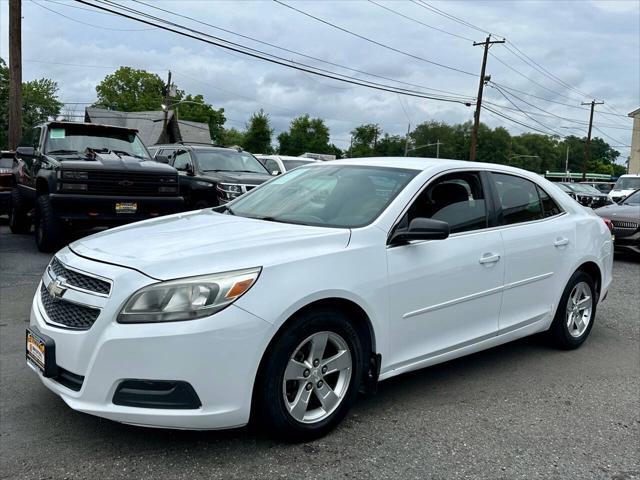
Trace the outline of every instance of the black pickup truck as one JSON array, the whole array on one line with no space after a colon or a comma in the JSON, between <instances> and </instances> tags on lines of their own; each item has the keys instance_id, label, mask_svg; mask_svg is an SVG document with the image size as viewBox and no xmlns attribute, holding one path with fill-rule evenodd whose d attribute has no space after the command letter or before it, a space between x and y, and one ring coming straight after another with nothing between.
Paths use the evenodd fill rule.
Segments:
<instances>
[{"instance_id":1,"label":"black pickup truck","mask_svg":"<svg viewBox=\"0 0 640 480\"><path fill-rule=\"evenodd\" d=\"M89 228L95 226L113 226L180 211L183 206L183 199L180 195L177 171L170 166L152 161L136 130L106 125L57 121L44 124L27 133L26 140L16 150L13 172L15 187L12 192L9 219L10 230L15 233L27 233L34 222L36 243L40 251L52 251L62 246L67 229Z\"/></svg>"}]
</instances>

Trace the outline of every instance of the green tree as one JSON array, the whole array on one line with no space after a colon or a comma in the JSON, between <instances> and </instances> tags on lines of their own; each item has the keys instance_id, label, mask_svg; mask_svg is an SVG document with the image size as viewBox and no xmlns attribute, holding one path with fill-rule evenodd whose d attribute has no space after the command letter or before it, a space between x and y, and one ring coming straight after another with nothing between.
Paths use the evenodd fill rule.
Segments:
<instances>
[{"instance_id":1,"label":"green tree","mask_svg":"<svg viewBox=\"0 0 640 480\"><path fill-rule=\"evenodd\" d=\"M322 119L318 118L310 118L308 114L296 118L291 121L289 132L283 132L278 136L279 148L279 153L283 155L299 155L306 152L335 154L336 147L329 144L329 130Z\"/></svg>"},{"instance_id":2,"label":"green tree","mask_svg":"<svg viewBox=\"0 0 640 480\"><path fill-rule=\"evenodd\" d=\"M240 146L244 148L244 133L234 128L224 129L222 133L221 138L218 143L224 146Z\"/></svg>"},{"instance_id":3,"label":"green tree","mask_svg":"<svg viewBox=\"0 0 640 480\"><path fill-rule=\"evenodd\" d=\"M436 157L436 145L428 147L426 145L433 144L441 141L440 152L440 158L462 159L460 160L468 159L469 151L471 127L471 123L469 122L463 124L449 125L443 122L430 121L419 124L410 134L410 146L409 156L426 157Z\"/></svg>"},{"instance_id":4,"label":"green tree","mask_svg":"<svg viewBox=\"0 0 640 480\"><path fill-rule=\"evenodd\" d=\"M374 155L374 151L376 150L378 139L381 136L382 132L381 128L376 124L364 124L357 127L350 132L352 136L352 141L351 146L348 152L349 157L355 158L358 157L365 157Z\"/></svg>"},{"instance_id":5,"label":"green tree","mask_svg":"<svg viewBox=\"0 0 640 480\"><path fill-rule=\"evenodd\" d=\"M405 137L396 135L391 136L385 133L383 137L379 139L373 153L376 156L403 156L405 147Z\"/></svg>"},{"instance_id":6,"label":"green tree","mask_svg":"<svg viewBox=\"0 0 640 480\"><path fill-rule=\"evenodd\" d=\"M55 117L59 114L63 104L58 100L57 95L58 88L57 83L50 79L42 78L22 83L22 124L23 132L29 131L35 126L46 121L51 117ZM8 146L8 116L3 112L8 112L9 82L9 70L4 60L0 58L0 110L4 113L0 117L0 148L6 149Z\"/></svg>"},{"instance_id":7,"label":"green tree","mask_svg":"<svg viewBox=\"0 0 640 480\"><path fill-rule=\"evenodd\" d=\"M223 136L224 124L226 121L223 108L216 109L211 105L205 102L203 96L199 94L194 96L189 94L180 99L183 103L175 105L174 110L179 119L204 123L208 124L211 137L214 143L220 143ZM184 92L179 91L181 98Z\"/></svg>"},{"instance_id":8,"label":"green tree","mask_svg":"<svg viewBox=\"0 0 640 480\"><path fill-rule=\"evenodd\" d=\"M254 153L271 153L272 151L271 141L272 141L273 130L270 125L269 115L261 109L250 116L246 131L244 134L244 139L243 148L248 151Z\"/></svg>"},{"instance_id":9,"label":"green tree","mask_svg":"<svg viewBox=\"0 0 640 480\"><path fill-rule=\"evenodd\" d=\"M96 90L98 99L94 106L122 111L137 111L160 110L164 100L163 91L165 85L163 80L156 74L126 66L122 66L113 73L108 75L96 86Z\"/></svg>"}]
</instances>

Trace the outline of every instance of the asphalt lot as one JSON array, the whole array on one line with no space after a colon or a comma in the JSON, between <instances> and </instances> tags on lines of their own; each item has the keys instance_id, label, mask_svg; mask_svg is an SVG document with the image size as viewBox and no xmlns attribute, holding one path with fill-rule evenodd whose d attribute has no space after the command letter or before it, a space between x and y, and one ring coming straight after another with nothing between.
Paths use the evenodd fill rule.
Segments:
<instances>
[{"instance_id":1,"label":"asphalt lot","mask_svg":"<svg viewBox=\"0 0 640 480\"><path fill-rule=\"evenodd\" d=\"M362 397L342 425L330 435L313 443L294 445L278 443L251 429L219 432L195 432L146 429L123 425L72 411L37 379L24 360L24 334L31 298L50 256L36 252L33 236L10 235L5 218L0 218L0 479L214 478L390 478L501 478L640 479L640 262L627 258L616 259L613 288L599 312L590 337L582 348L569 352L553 350L539 338L527 339L383 382L376 396Z\"/></svg>"}]
</instances>

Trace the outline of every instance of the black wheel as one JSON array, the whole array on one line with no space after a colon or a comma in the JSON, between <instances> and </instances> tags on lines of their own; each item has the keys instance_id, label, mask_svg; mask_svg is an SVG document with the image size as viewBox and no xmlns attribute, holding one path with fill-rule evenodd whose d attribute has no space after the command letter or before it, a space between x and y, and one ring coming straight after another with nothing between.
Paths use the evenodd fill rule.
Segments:
<instances>
[{"instance_id":1,"label":"black wheel","mask_svg":"<svg viewBox=\"0 0 640 480\"><path fill-rule=\"evenodd\" d=\"M31 228L31 221L28 215L28 211L21 193L17 188L14 188L11 193L11 197L9 213L9 226L12 233L19 234L29 233Z\"/></svg>"},{"instance_id":2,"label":"black wheel","mask_svg":"<svg viewBox=\"0 0 640 480\"><path fill-rule=\"evenodd\" d=\"M319 309L301 314L274 343L270 348L258 374L254 413L258 415L257 419L270 432L283 439L291 441L301 441L319 437L327 433L342 420L356 399L369 354L366 344L343 312L332 309Z\"/></svg>"},{"instance_id":3,"label":"black wheel","mask_svg":"<svg viewBox=\"0 0 640 480\"><path fill-rule=\"evenodd\" d=\"M571 277L564 291L549 332L551 339L556 346L563 349L573 349L579 347L587 338L593 326L595 318L597 302L598 301L594 279L584 271L577 271Z\"/></svg>"},{"instance_id":4,"label":"black wheel","mask_svg":"<svg viewBox=\"0 0 640 480\"><path fill-rule=\"evenodd\" d=\"M60 220L56 217L48 195L42 195L37 198L35 228L35 234L36 244L39 250L43 252L53 252L62 246L64 242L64 237Z\"/></svg>"}]
</instances>

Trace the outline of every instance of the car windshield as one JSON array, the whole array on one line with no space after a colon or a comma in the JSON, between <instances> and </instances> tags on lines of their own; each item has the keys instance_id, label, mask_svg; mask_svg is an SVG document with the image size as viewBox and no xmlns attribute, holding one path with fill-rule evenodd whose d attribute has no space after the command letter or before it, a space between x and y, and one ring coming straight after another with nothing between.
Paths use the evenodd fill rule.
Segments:
<instances>
[{"instance_id":1,"label":"car windshield","mask_svg":"<svg viewBox=\"0 0 640 480\"><path fill-rule=\"evenodd\" d=\"M367 225L377 218L380 214L417 173L417 171L397 168L327 164L302 167L278 177L234 201L231 205L233 214L248 217L280 222L318 226L353 228Z\"/></svg>"},{"instance_id":2,"label":"car windshield","mask_svg":"<svg viewBox=\"0 0 640 480\"><path fill-rule=\"evenodd\" d=\"M149 160L149 155L144 145L136 133L129 130L97 126L89 126L81 124L75 125L51 126L48 131L45 148L45 153L55 155L73 154L77 153L82 154L88 149L99 152L104 150L120 154L126 154Z\"/></svg>"},{"instance_id":3,"label":"car windshield","mask_svg":"<svg viewBox=\"0 0 640 480\"><path fill-rule=\"evenodd\" d=\"M614 190L633 190L640 189L640 176L635 177L620 177L616 182L614 186Z\"/></svg>"},{"instance_id":4,"label":"car windshield","mask_svg":"<svg viewBox=\"0 0 640 480\"><path fill-rule=\"evenodd\" d=\"M233 171L254 173L269 174L264 167L254 156L247 152L239 152L232 150L199 149L194 151L201 171Z\"/></svg>"},{"instance_id":5,"label":"car windshield","mask_svg":"<svg viewBox=\"0 0 640 480\"><path fill-rule=\"evenodd\" d=\"M640 205L640 190L636 190L636 191L627 197L622 203L622 204L627 205Z\"/></svg>"},{"instance_id":6,"label":"car windshield","mask_svg":"<svg viewBox=\"0 0 640 480\"><path fill-rule=\"evenodd\" d=\"M568 192L573 192L574 190L573 186L568 185L570 184L563 183L559 183L558 185L563 191Z\"/></svg>"},{"instance_id":7,"label":"car windshield","mask_svg":"<svg viewBox=\"0 0 640 480\"><path fill-rule=\"evenodd\" d=\"M298 160L282 159L282 162L284 166L287 171L303 165L306 165L310 163L315 163L314 161L306 160Z\"/></svg>"},{"instance_id":8,"label":"car windshield","mask_svg":"<svg viewBox=\"0 0 640 480\"><path fill-rule=\"evenodd\" d=\"M584 184L574 184L575 187L577 191L578 191L595 194L600 194L601 192L594 187L590 185Z\"/></svg>"}]
</instances>

